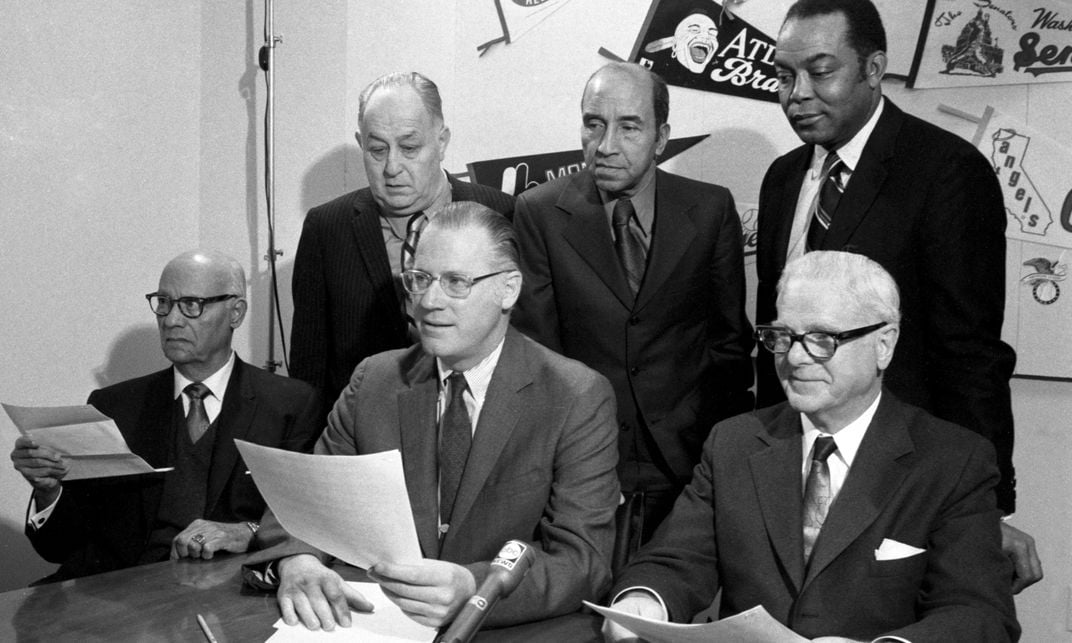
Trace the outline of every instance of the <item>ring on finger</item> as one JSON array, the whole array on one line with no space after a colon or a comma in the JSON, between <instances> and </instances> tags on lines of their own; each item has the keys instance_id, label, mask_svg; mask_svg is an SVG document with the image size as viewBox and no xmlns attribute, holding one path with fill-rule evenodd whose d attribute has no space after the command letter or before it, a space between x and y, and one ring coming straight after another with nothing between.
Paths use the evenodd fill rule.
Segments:
<instances>
[{"instance_id":1,"label":"ring on finger","mask_svg":"<svg viewBox=\"0 0 1072 643\"><path fill-rule=\"evenodd\" d=\"M200 534L197 534L192 537L192 541L198 543L199 545L204 543L205 539L205 535L198 533Z\"/></svg>"}]
</instances>

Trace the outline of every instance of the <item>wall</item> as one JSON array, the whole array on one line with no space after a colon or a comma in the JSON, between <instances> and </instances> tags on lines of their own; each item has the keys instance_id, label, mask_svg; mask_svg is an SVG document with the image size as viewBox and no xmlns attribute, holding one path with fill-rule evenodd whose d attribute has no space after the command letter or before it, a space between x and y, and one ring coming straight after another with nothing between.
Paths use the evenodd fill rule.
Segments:
<instances>
[{"instance_id":1,"label":"wall","mask_svg":"<svg viewBox=\"0 0 1072 643\"><path fill-rule=\"evenodd\" d=\"M265 83L256 65L256 50L264 43L261 1L163 4L124 0L64 2L63 7L0 0L5 19L0 26L0 74L5 92L0 99L0 176L5 177L0 209L0 279L4 285L0 335L6 367L0 375L0 401L28 404L80 403L91 389L159 366L153 323L139 296L153 289L162 262L182 249L200 244L225 249L243 261L252 279L251 313L236 345L246 359L262 366L280 339L270 331L262 139ZM451 172L463 172L468 161L577 148L579 141L579 100L584 81L603 61L599 48L627 57L650 2L646 0L589 0L568 3L529 33L478 58L476 47L499 34L493 1L330 2L278 4L274 23L283 40L276 49L276 229L285 331L289 334L291 265L305 211L312 206L366 184L355 140L357 95L367 82L387 71L417 68L440 83L453 136L445 164ZM1021 502L1014 523L1038 538L1047 578L1017 598L1027 642L1072 641L1065 629L1072 572L1072 514L1062 491L1070 486L1068 417L1072 417L1072 384L1018 380L1013 382ZM672 171L728 185L742 205L755 204L762 174L772 158L798 144L777 106L670 88L673 137L710 133L710 139L665 165ZM970 139L974 124L937 112L939 102L978 114L988 104L1050 129L1059 140L1072 140L1067 111L1069 85L914 92L888 81L887 94L902 107ZM26 545L21 530L26 485L8 466L0 469L0 590L18 587L48 570ZM4 416L0 421L0 444L11 444L15 431Z\"/></svg>"}]
</instances>

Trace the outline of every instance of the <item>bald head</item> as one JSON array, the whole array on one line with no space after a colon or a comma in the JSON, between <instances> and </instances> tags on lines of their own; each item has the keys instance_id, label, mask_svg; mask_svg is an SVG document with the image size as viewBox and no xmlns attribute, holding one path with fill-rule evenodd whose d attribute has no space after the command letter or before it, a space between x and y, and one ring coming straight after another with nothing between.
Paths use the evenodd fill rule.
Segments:
<instances>
[{"instance_id":1,"label":"bald head","mask_svg":"<svg viewBox=\"0 0 1072 643\"><path fill-rule=\"evenodd\" d=\"M156 295L166 304L157 307L157 320L164 354L184 376L195 381L201 381L220 369L230 358L232 332L242 324L247 308L245 275L241 265L228 255L212 250L195 250L182 253L167 264L161 275Z\"/></svg>"}]
</instances>

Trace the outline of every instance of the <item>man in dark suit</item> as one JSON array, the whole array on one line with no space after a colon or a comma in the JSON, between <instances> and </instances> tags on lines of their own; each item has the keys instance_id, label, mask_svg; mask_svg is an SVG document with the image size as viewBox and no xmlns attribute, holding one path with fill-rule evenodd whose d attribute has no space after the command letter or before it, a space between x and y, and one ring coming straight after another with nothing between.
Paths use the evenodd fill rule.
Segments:
<instances>
[{"instance_id":1,"label":"man in dark suit","mask_svg":"<svg viewBox=\"0 0 1072 643\"><path fill-rule=\"evenodd\" d=\"M666 82L639 65L613 62L597 71L589 80L582 99L582 138L586 170L525 191L518 199L515 216L525 280L515 319L516 327L548 347L583 362L605 375L615 387L621 433L619 472L636 532L647 538L689 478L705 435L715 421L752 408L751 329L744 310L745 288L740 224L731 194L723 187L702 183L656 170L656 160L670 136Z\"/></svg>"},{"instance_id":2,"label":"man in dark suit","mask_svg":"<svg viewBox=\"0 0 1072 643\"><path fill-rule=\"evenodd\" d=\"M217 551L246 552L266 506L234 447L235 438L289 450L308 450L318 434L319 397L308 384L268 373L243 363L230 348L233 331L242 324L247 308L244 271L237 262L221 253L196 251L181 254L165 266L157 291L147 296L157 319L163 352L173 367L92 392L88 402L114 420L131 450L155 468L174 467L165 473L63 482L68 467L60 454L26 437L20 437L11 456L15 467L34 488L25 532L36 549L45 559L62 565L49 580L62 580L177 557L212 558Z\"/></svg>"},{"instance_id":3,"label":"man in dark suit","mask_svg":"<svg viewBox=\"0 0 1072 643\"><path fill-rule=\"evenodd\" d=\"M462 182L447 175L441 167L450 138L450 130L444 125L440 95L434 82L415 72L386 74L364 89L359 100L359 129L357 133L369 186L312 209L306 217L295 260L292 287L294 306L291 339L290 374L314 385L324 394L325 414L346 384L355 366L365 357L389 349L409 346L413 340L407 324L400 278L402 252L408 234L417 235L426 218L451 201L477 201L509 217L513 209L513 197L484 186Z\"/></svg>"},{"instance_id":4,"label":"man in dark suit","mask_svg":"<svg viewBox=\"0 0 1072 643\"><path fill-rule=\"evenodd\" d=\"M815 641L1010 641L1020 637L1010 588L1011 564L1001 551L1000 516L994 492L999 476L991 444L977 435L899 400L882 383L897 347L901 320L896 283L879 264L861 255L842 252L812 252L788 264L778 286L777 316L772 325L756 326L761 345L775 355L777 373L789 401L724 421L711 431L695 476L654 538L617 581L616 607L658 619L688 622L721 590L720 615L724 618L758 606L799 634ZM631 634L607 622L603 630L609 640L630 640Z\"/></svg>"},{"instance_id":5,"label":"man in dark suit","mask_svg":"<svg viewBox=\"0 0 1072 643\"><path fill-rule=\"evenodd\" d=\"M857 0L801 0L791 7L779 35L775 62L779 75L781 104L791 125L805 144L773 162L760 191L757 250L757 324L768 323L774 316L774 287L786 262L812 249L841 249L861 253L880 263L893 275L903 294L904 323L898 352L886 377L886 385L902 399L992 440L1003 479L997 491L999 505L1006 514L1014 512L1013 424L1009 383L1015 361L1014 351L1001 341L1005 286L1005 218L1000 187L988 161L965 140L905 113L882 95L881 81L886 67L886 37L878 12L870 2ZM1017 561L1017 591L1042 577L1031 537L1008 525L1003 528L1007 549ZM761 352L757 363L759 408L784 399L769 356Z\"/></svg>"},{"instance_id":6,"label":"man in dark suit","mask_svg":"<svg viewBox=\"0 0 1072 643\"><path fill-rule=\"evenodd\" d=\"M328 426L314 449L317 454L352 455L400 449L410 501L424 559L407 564L379 562L367 572L410 617L431 627L449 623L487 575L491 560L508 539L526 540L536 549L535 563L523 581L488 617L488 626L522 623L576 611L584 599L599 599L610 584L609 558L614 536L613 518L620 491L614 470L617 458L613 392L607 380L582 364L553 353L509 327L510 311L522 288L515 235L506 218L477 203L456 203L446 206L424 229L412 268L404 273L405 287L410 294L421 344L373 356L361 362L329 416ZM292 538L279 543L280 531L266 528L259 538L267 546L277 545L264 558L293 553L276 564L280 608L285 622L327 629L350 624L350 608L370 609L364 598L322 564L323 556Z\"/></svg>"}]
</instances>

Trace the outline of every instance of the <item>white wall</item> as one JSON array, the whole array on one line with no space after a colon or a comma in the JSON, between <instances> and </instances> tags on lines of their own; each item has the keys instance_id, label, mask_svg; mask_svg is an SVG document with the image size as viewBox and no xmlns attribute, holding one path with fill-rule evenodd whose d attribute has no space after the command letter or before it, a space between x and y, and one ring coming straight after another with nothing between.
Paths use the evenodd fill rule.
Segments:
<instances>
[{"instance_id":1,"label":"white wall","mask_svg":"<svg viewBox=\"0 0 1072 643\"><path fill-rule=\"evenodd\" d=\"M28 404L80 403L91 389L162 365L152 320L140 295L153 289L163 261L179 251L199 244L226 249L246 265L253 283L251 313L236 345L246 359L261 366L268 357L269 336L261 126L265 95L263 76L256 67L256 50L263 44L262 1L217 3L78 0L58 5L1 0L0 37L5 53L0 60L0 176L4 176L0 236L0 339L5 368L0 375L0 400ZM567 4L520 40L477 57L476 46L498 35L493 1L419 0L400 2L351 0L333 3L276 3L276 31L284 36L276 52L276 212L285 329L289 335L291 264L306 209L366 183L355 141L357 95L366 83L389 70L418 69L439 82L453 136L445 166L455 173L477 160L575 148L579 145L579 102L584 79L603 62L599 47L627 57L648 7L649 0L586 0ZM1014 522L1038 538L1047 578L1017 598L1026 642L1072 641L1065 629L1072 572L1072 517L1064 490L1070 487L1072 383L1013 381L1021 505ZM777 106L670 88L673 137L712 133L712 138L667 164L668 169L729 186L740 203L755 204L763 172L773 157L797 145ZM938 102L979 113L987 103L1051 131L1060 140L1072 140L1068 118L1069 85L913 92L888 82L888 93L901 107L969 138L975 125L936 112ZM27 486L9 467L0 465L0 590L19 586L47 571L20 535ZM0 417L0 444L11 444L15 430Z\"/></svg>"}]
</instances>

